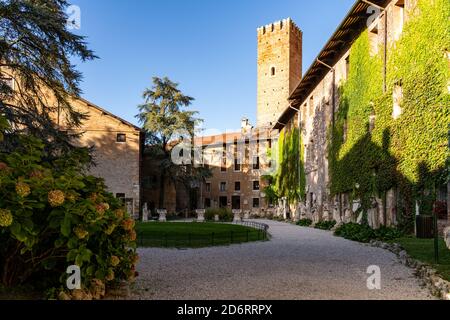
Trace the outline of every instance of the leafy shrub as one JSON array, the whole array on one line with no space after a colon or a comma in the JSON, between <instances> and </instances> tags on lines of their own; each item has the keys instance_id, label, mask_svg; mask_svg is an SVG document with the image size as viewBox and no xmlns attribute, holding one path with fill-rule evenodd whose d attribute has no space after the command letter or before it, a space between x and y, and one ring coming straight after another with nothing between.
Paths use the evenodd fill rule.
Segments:
<instances>
[{"instance_id":1,"label":"leafy shrub","mask_svg":"<svg viewBox=\"0 0 450 320\"><path fill-rule=\"evenodd\" d=\"M374 230L375 236L375 240L384 241L389 241L397 239L402 237L406 234L405 233L395 228L391 228L383 226L378 229Z\"/></svg>"},{"instance_id":2,"label":"leafy shrub","mask_svg":"<svg viewBox=\"0 0 450 320\"><path fill-rule=\"evenodd\" d=\"M339 236L349 240L361 242L366 243L371 241L374 237L374 230L367 225L365 225L354 223L349 223L341 225L337 230L336 228L335 235Z\"/></svg>"},{"instance_id":3,"label":"leafy shrub","mask_svg":"<svg viewBox=\"0 0 450 320\"><path fill-rule=\"evenodd\" d=\"M47 288L56 287L60 299L101 298L104 294L107 287L124 280L131 280L136 276L135 267L138 257L135 250L136 233L134 229L134 222L126 213L121 202L107 192L102 180L83 174L87 156L86 150L76 149L53 160L44 159L44 146L39 140L29 137L20 137L21 145L12 153L0 153L0 185L1 189L0 208L0 280L3 285L9 287L17 285L39 283ZM82 289L68 294L62 289L68 277L65 270L72 265L76 265L81 268Z\"/></svg>"},{"instance_id":4,"label":"leafy shrub","mask_svg":"<svg viewBox=\"0 0 450 320\"><path fill-rule=\"evenodd\" d=\"M316 229L325 230L330 230L338 223L335 221L322 221L318 223L315 226Z\"/></svg>"},{"instance_id":5,"label":"leafy shrub","mask_svg":"<svg viewBox=\"0 0 450 320\"><path fill-rule=\"evenodd\" d=\"M297 222L298 227L299 226L306 227L310 227L312 225L313 221L310 219L301 219L301 220Z\"/></svg>"},{"instance_id":6,"label":"leafy shrub","mask_svg":"<svg viewBox=\"0 0 450 320\"><path fill-rule=\"evenodd\" d=\"M335 235L345 238L349 240L361 242L366 243L370 242L371 240L388 241L396 239L402 237L404 234L400 231L394 228L390 228L384 226L376 230L365 224L349 223L341 226L335 231Z\"/></svg>"},{"instance_id":7,"label":"leafy shrub","mask_svg":"<svg viewBox=\"0 0 450 320\"><path fill-rule=\"evenodd\" d=\"M232 222L234 218L234 216L231 210L227 208L209 208L208 210L207 208L205 215L205 219L209 221L214 221L216 215L220 216L219 217L219 220L223 222Z\"/></svg>"},{"instance_id":8,"label":"leafy shrub","mask_svg":"<svg viewBox=\"0 0 450 320\"><path fill-rule=\"evenodd\" d=\"M274 216L272 212L270 212L266 214L265 218L269 220L273 220Z\"/></svg>"}]
</instances>

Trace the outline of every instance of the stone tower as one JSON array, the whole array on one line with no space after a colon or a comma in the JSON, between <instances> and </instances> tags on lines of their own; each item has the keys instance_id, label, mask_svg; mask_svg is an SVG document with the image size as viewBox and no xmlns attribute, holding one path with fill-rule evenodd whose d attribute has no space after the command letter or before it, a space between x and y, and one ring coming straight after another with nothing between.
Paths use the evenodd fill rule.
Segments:
<instances>
[{"instance_id":1,"label":"stone tower","mask_svg":"<svg viewBox=\"0 0 450 320\"><path fill-rule=\"evenodd\" d=\"M290 18L278 22L258 28L258 69L257 110L257 127L264 127L274 125L283 111L287 108L289 95L293 91L300 81L302 76L302 32Z\"/></svg>"}]
</instances>

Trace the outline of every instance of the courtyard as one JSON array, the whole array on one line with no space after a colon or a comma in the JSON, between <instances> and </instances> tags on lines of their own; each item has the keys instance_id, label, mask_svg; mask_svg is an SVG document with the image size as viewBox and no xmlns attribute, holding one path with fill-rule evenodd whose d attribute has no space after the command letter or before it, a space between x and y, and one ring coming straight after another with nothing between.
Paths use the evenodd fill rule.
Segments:
<instances>
[{"instance_id":1,"label":"courtyard","mask_svg":"<svg viewBox=\"0 0 450 320\"><path fill-rule=\"evenodd\" d=\"M434 299L427 290L421 287L418 279L414 276L413 271L400 263L395 255L387 251L336 237L330 232L298 227L290 224L272 221L260 220L270 226L271 241L209 248L179 250L175 249L147 248L139 249L140 261L138 268L139 276L132 288L130 298L158 300L173 299L180 300L251 299L298 300L321 299L346 300L350 299L391 300ZM381 290L368 290L367 285L367 270L369 266L379 266L381 270Z\"/></svg>"}]
</instances>

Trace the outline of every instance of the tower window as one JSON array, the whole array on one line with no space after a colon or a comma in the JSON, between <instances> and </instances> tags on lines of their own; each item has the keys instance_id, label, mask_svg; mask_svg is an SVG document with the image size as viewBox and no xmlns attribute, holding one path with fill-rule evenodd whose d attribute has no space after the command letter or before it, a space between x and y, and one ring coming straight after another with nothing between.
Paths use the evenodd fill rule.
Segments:
<instances>
[{"instance_id":1,"label":"tower window","mask_svg":"<svg viewBox=\"0 0 450 320\"><path fill-rule=\"evenodd\" d=\"M276 75L276 69L277 68L273 67L271 69L271 75L272 77Z\"/></svg>"},{"instance_id":2,"label":"tower window","mask_svg":"<svg viewBox=\"0 0 450 320\"><path fill-rule=\"evenodd\" d=\"M315 106L314 105L314 96L311 96L309 102L309 116L312 117L314 113Z\"/></svg>"},{"instance_id":3,"label":"tower window","mask_svg":"<svg viewBox=\"0 0 450 320\"><path fill-rule=\"evenodd\" d=\"M121 133L117 134L116 142L119 143L125 143L126 141L126 134L122 134Z\"/></svg>"},{"instance_id":4,"label":"tower window","mask_svg":"<svg viewBox=\"0 0 450 320\"><path fill-rule=\"evenodd\" d=\"M346 74L346 79L350 78L349 77L350 69L350 54L345 60L346 67L345 72L346 72L345 76Z\"/></svg>"}]
</instances>

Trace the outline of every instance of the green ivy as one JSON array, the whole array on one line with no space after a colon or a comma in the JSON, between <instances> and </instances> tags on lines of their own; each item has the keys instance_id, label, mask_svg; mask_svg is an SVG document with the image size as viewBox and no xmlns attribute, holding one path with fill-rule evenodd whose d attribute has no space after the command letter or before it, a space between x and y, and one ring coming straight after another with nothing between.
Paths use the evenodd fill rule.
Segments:
<instances>
[{"instance_id":1,"label":"green ivy","mask_svg":"<svg viewBox=\"0 0 450 320\"><path fill-rule=\"evenodd\" d=\"M285 128L280 133L278 143L278 165L276 173L271 177L269 178L270 186L265 190L272 200L272 201L283 197L288 199L289 203L295 203L304 198L305 197L306 181L306 177L304 167L304 152L300 136L300 132L298 128Z\"/></svg>"},{"instance_id":2,"label":"green ivy","mask_svg":"<svg viewBox=\"0 0 450 320\"><path fill-rule=\"evenodd\" d=\"M448 125L450 121L450 96L447 89L450 79L449 63L445 54L446 50L450 50L450 2L443 0L428 1L419 0L416 9L421 14L413 14L405 25L402 37L388 48L386 89L383 93L383 52L382 47L377 55L371 57L368 31L363 32L352 46L350 53L350 68L348 80L340 85L341 99L336 121L329 135L329 154L331 183L330 187L332 195L347 193L362 200L363 210L370 208L372 197L383 197L388 190L397 187L402 196L401 206L407 216L411 216L415 200L419 200L422 211L429 211L431 204L435 197L434 191L436 187L446 182L447 175L448 143ZM403 98L401 102L402 114L396 121L392 116L394 87L401 85L403 92ZM370 116L375 116L375 125L373 130L369 130Z\"/></svg>"}]
</instances>

